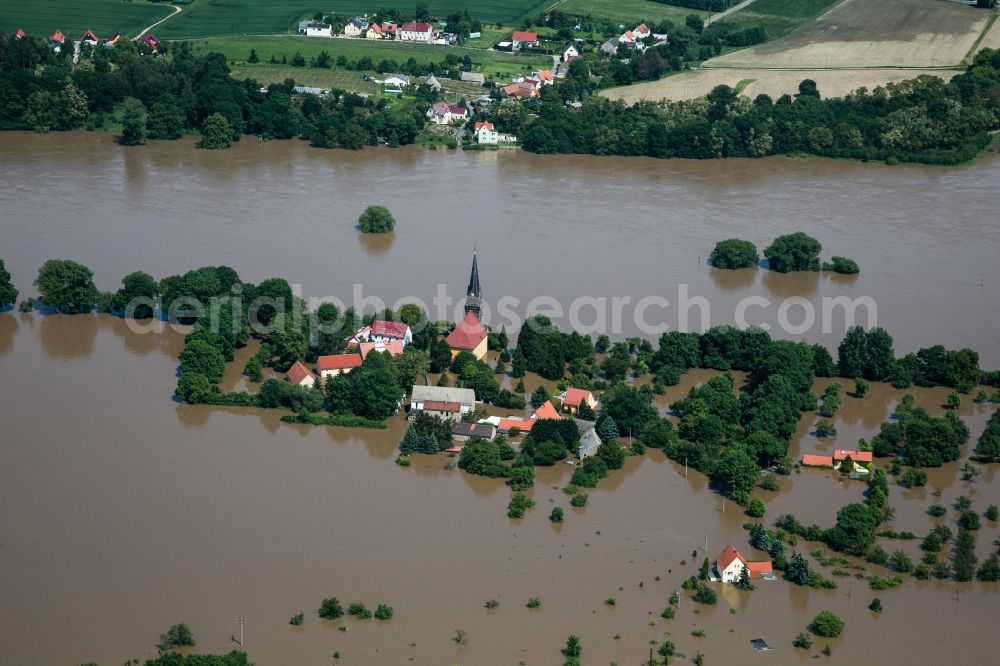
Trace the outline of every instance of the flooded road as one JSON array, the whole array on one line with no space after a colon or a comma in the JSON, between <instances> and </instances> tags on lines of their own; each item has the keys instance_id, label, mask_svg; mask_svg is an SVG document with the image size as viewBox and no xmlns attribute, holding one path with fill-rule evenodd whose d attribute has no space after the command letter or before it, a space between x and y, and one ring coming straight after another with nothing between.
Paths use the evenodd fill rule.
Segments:
<instances>
[{"instance_id":1,"label":"flooded road","mask_svg":"<svg viewBox=\"0 0 1000 666\"><path fill-rule=\"evenodd\" d=\"M417 456L408 470L392 462L405 423L396 417L385 432L285 426L274 412L180 405L170 401L181 334L136 335L114 317L7 314L0 322L0 664L45 665L95 661L106 666L155 655L156 638L173 622L189 623L203 652L227 651L239 616L247 616L246 648L257 665L329 664L335 650L349 664L558 664L568 634L582 637L584 664L641 664L652 640L672 640L689 659L701 651L709 664L765 659L772 663L807 663L826 641L805 652L790 643L820 609L832 609L847 621L843 637L829 641L835 663L952 663L989 663L999 647L994 630L1000 607L997 584L913 581L895 590L873 593L862 580L842 579L838 591L807 590L777 580L749 594L724 588L715 607L697 607L686 598L672 621L659 619L668 597L708 554L712 559L731 541L747 553L743 513L709 490L706 478L651 451L601 481L585 509L573 509L559 488L569 481L568 465L538 470L534 507L521 522L505 518L510 491L500 482L445 468L449 458ZM139 268L160 276L205 264L228 263L250 281L278 274L301 283L306 294L344 294L355 280L390 302L407 294L430 298L438 281L462 288L471 246L477 243L486 297L668 294L683 280L721 311L744 296L872 294L900 352L935 343L979 350L985 367L1000 367L996 206L1000 161L993 156L965 170L909 169L814 161L698 163L408 151L322 152L294 142L263 145L244 140L234 151L207 154L182 143L123 151L102 135L26 136L0 133L0 154L20 156L0 167L0 252L24 296L43 259L70 256L91 266L101 289L113 289L123 274ZM799 229L815 234L834 253L858 259L863 275L844 285L825 276L713 273L702 264L716 239L738 235L765 245L775 235ZM976 511L1000 502L996 466L970 484L957 479L958 462L932 471L926 489L889 488L896 529L925 534L933 522L925 508L968 494ZM816 439L813 414L804 415L789 454L825 453L873 436L905 392L876 384L863 400L844 395L835 438ZM828 525L841 505L862 499L863 486L809 469L781 480L781 490L766 493L768 522L783 512ZM351 226L362 208L372 202L389 202L400 224L388 245L362 245ZM315 610L327 596L395 608L392 621L319 621ZM965 399L960 411L976 440L993 408ZM713 373L694 370L656 402L663 408ZM976 544L980 560L993 550L998 526L985 520ZM946 391L919 390L918 403L940 415ZM752 655L748 641L761 636L777 649L766 655ZM883 548L919 555L917 543L882 540ZM546 518L554 505L566 508L566 524L554 527ZM876 594L886 608L880 616L866 609ZM451 641L456 628L467 632L466 646ZM306 613L303 628L287 625L297 612ZM836 343L838 333L805 338ZM524 607L531 596L543 602L537 611Z\"/></svg>"}]
</instances>

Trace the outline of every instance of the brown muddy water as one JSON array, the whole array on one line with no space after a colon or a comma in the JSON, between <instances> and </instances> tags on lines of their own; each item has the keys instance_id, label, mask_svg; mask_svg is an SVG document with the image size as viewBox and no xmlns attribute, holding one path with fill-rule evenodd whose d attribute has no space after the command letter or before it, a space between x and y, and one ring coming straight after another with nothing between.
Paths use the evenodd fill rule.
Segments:
<instances>
[{"instance_id":1,"label":"brown muddy water","mask_svg":"<svg viewBox=\"0 0 1000 666\"><path fill-rule=\"evenodd\" d=\"M653 640L670 639L690 658L700 650L708 662L806 663L826 642L805 653L790 643L820 609L832 609L846 620L845 635L829 642L835 663L990 663L997 651L998 586L909 581L899 589L877 593L887 610L879 616L866 610L873 594L862 580L843 579L837 591L805 590L776 580L748 594L722 589L718 606L698 608L686 598L672 622L658 618L669 596L700 563L706 535L711 558L731 540L747 551L743 514L709 490L705 478L650 451L600 483L585 509L572 509L558 488L569 480L568 465L539 470L535 506L521 522L505 518L510 491L501 483L445 468L449 458L417 456L408 470L393 464L403 419L392 419L386 432L286 426L271 412L184 406L170 401L181 333L136 335L118 318L1 314L0 327L0 664L49 665L97 661L105 666L155 654L154 641L172 622L188 622L202 651L227 651L239 616L247 616L246 647L256 664L329 664L334 651L353 664L558 664L567 634L582 636L584 664L640 664ZM391 301L412 291L431 297L437 281L462 288L471 245L478 244L486 295L643 295L683 281L723 305L749 294L783 297L865 292L878 296L879 322L893 331L899 351L937 342L976 348L990 368L998 365L996 157L959 170L905 169L814 161L696 163L408 151L322 152L294 143L260 145L245 140L232 152L207 154L180 143L126 151L98 135L0 136L0 251L23 294L44 258L68 255L93 266L100 288L112 289L123 274L139 268L160 275L208 263L229 263L250 281L277 274L302 283L306 294L337 293L353 280ZM716 238L744 235L763 245L775 234L802 228L862 264L862 276L845 285L824 276L715 275L702 264ZM957 479L957 463L932 471L927 489L890 489L896 529L924 534L932 523L926 506L967 494L980 512L1000 498L995 466L971 484ZM840 505L861 499L863 487L811 469L782 480L780 491L766 494L769 519L790 511L806 522L830 523ZM904 393L878 384L863 400L844 396L834 439L810 436L816 417L805 414L791 453L828 452L873 435ZM364 204L390 202L400 226L388 246L361 245L350 226ZM315 614L322 597L394 606L392 622L320 621ZM991 410L966 399L960 412L977 438ZM657 402L663 408L712 373L694 370ZM986 521L977 538L980 559L991 552L998 527ZM946 391L920 390L918 402L939 414ZM553 505L566 508L566 524L556 528L545 518ZM777 651L752 654L749 639L766 638ZM917 542L881 544L919 556ZM450 641L459 627L469 636L464 647ZM286 623L298 611L307 616L301 629ZM541 598L541 609L524 608L529 597Z\"/></svg>"}]
</instances>

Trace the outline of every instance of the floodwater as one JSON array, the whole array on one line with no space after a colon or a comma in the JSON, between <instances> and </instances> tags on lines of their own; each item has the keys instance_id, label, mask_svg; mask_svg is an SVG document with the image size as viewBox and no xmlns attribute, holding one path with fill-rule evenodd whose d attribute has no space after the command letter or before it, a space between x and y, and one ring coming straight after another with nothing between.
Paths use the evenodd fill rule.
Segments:
<instances>
[{"instance_id":1,"label":"floodwater","mask_svg":"<svg viewBox=\"0 0 1000 666\"><path fill-rule=\"evenodd\" d=\"M22 315L8 311L0 322L0 664L48 665L151 657L159 634L176 621L191 625L201 651L228 651L239 616L246 616L246 647L256 664L330 664L334 651L353 664L557 664L567 635L581 636L585 663L640 664L653 640L672 640L689 658L702 651L708 664L756 659L804 664L826 641L805 653L790 643L820 609L832 609L846 620L845 635L829 642L835 663L986 663L994 659L1000 592L996 585L912 581L895 590L874 593L860 580L844 579L837 591L806 590L776 580L748 594L724 588L718 606L697 608L685 598L674 621L658 618L670 595L701 562L706 536L710 558L731 541L747 552L743 513L710 491L705 478L650 451L600 483L585 509L572 509L561 490L571 471L565 464L539 470L534 507L521 522L505 518L510 492L500 481L467 476L442 456L416 456L410 469L393 463L404 421L392 418L386 432L286 426L270 411L182 406L170 400L181 332L139 335L111 316ZM813 161L698 163L418 151L321 152L293 143L261 145L246 140L230 153L203 153L181 143L125 151L100 135L0 136L0 154L19 156L0 165L0 252L24 295L43 259L66 255L93 266L99 287L110 290L125 273L142 268L158 276L209 263L228 263L251 281L278 274L301 283L307 295L349 293L353 280L391 301L403 295L432 296L438 281L464 288L470 247L477 243L486 295L628 295L638 299L685 280L720 309L748 294L776 297L872 293L900 351L934 343L977 348L989 368L998 366L996 183L1000 161L992 157L960 170L908 169ZM862 264L862 275L845 285L819 275L715 274L702 264L715 239L737 235L759 242L800 227ZM930 472L928 488L889 491L897 529L924 534L932 524L926 506L968 495L979 512L1000 499L995 466L970 483L959 480L955 463ZM830 523L840 505L862 498L863 486L808 469L781 480L780 491L759 493L768 501L768 520L789 511L805 522ZM862 400L844 395L834 439L811 436L815 415L804 415L790 453L827 452L873 436L905 392L876 384ZM365 204L389 202L400 223L388 246L361 245L350 225ZM394 620L323 622L314 614L324 596L395 607ZM976 439L992 409L966 398L960 410ZM714 373L694 370L656 402L663 408ZM998 525L984 521L976 548L981 559L992 550ZM918 390L918 403L939 414L946 390ZM767 639L777 651L751 657L750 638ZM555 527L545 518L553 505L566 508L566 524ZM919 555L916 543L883 541L883 547ZM876 593L887 610L875 616L866 607ZM307 616L301 629L286 624L298 611ZM467 645L452 642L456 628L467 632ZM226 386L243 382L233 366ZM523 606L533 596L543 603L536 611Z\"/></svg>"}]
</instances>

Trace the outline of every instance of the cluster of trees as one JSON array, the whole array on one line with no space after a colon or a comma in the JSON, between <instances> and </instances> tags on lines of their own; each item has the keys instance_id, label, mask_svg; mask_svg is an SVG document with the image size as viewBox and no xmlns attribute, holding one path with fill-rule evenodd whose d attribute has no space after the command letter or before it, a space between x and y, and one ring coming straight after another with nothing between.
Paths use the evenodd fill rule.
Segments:
<instances>
[{"instance_id":1,"label":"cluster of trees","mask_svg":"<svg viewBox=\"0 0 1000 666\"><path fill-rule=\"evenodd\" d=\"M796 232L778 237L764 251L770 269L782 273L797 271L817 271L821 269L846 274L855 274L860 271L857 263L845 257L834 256L830 262L820 263L819 255L822 247L818 241L802 232ZM757 264L759 256L753 242L737 239L727 239L716 244L709 258L712 265L717 268L728 269L746 268Z\"/></svg>"},{"instance_id":2,"label":"cluster of trees","mask_svg":"<svg viewBox=\"0 0 1000 666\"><path fill-rule=\"evenodd\" d=\"M521 327L517 341L517 347L512 358L512 373L514 377L523 377L526 371L535 372L547 379L563 379L568 363L571 373L575 375L588 368L593 373L595 361L595 346L589 335L582 336L574 331L568 334L560 332L546 316L536 315Z\"/></svg>"},{"instance_id":3,"label":"cluster of trees","mask_svg":"<svg viewBox=\"0 0 1000 666\"><path fill-rule=\"evenodd\" d=\"M372 101L338 90L321 100L312 95L300 100L293 97L294 80L272 85L263 93L259 83L251 79L240 81L233 79L223 54L194 55L188 43L172 43L157 57L139 52L131 41L112 50L94 49L73 67L68 59L55 55L40 39L0 37L0 128L45 131L103 127L118 106L122 106L123 143L136 145L148 139L175 139L194 131L201 131L203 148L224 148L245 133L268 139L305 138L318 147L359 148L382 141L397 145L412 143L426 121L418 109L393 110L386 101Z\"/></svg>"},{"instance_id":4,"label":"cluster of trees","mask_svg":"<svg viewBox=\"0 0 1000 666\"><path fill-rule=\"evenodd\" d=\"M146 660L144 666L254 666L248 659L247 653L234 650L224 655L206 654L181 654L173 651L163 653L154 659Z\"/></svg>"},{"instance_id":5,"label":"cluster of trees","mask_svg":"<svg viewBox=\"0 0 1000 666\"><path fill-rule=\"evenodd\" d=\"M996 411L991 415L983 432L978 439L975 454L978 459L984 462L995 462L1000 461L1000 411Z\"/></svg>"},{"instance_id":6,"label":"cluster of trees","mask_svg":"<svg viewBox=\"0 0 1000 666\"><path fill-rule=\"evenodd\" d=\"M655 1L670 5L713 12L721 12L739 3L742 0L655 0Z\"/></svg>"},{"instance_id":7,"label":"cluster of trees","mask_svg":"<svg viewBox=\"0 0 1000 666\"><path fill-rule=\"evenodd\" d=\"M11 281L11 275L5 266L4 261L0 258L0 310L12 306L16 303L19 292L13 285Z\"/></svg>"},{"instance_id":8,"label":"cluster of trees","mask_svg":"<svg viewBox=\"0 0 1000 666\"><path fill-rule=\"evenodd\" d=\"M959 459L962 447L968 440L969 430L962 420L952 411L947 411L943 417L934 417L922 408L913 408L913 394L907 394L896 410L896 419L882 423L879 433L872 438L871 449L874 456L883 457L901 455L904 463L916 468L935 467Z\"/></svg>"},{"instance_id":9,"label":"cluster of trees","mask_svg":"<svg viewBox=\"0 0 1000 666\"><path fill-rule=\"evenodd\" d=\"M814 81L802 81L797 96L785 95L776 100L762 94L751 100L739 96L731 87L719 86L703 99L674 102L644 102L630 106L598 97L587 97L581 110L566 108L565 99L586 97L591 86L588 65L574 62L566 82L546 89L536 103L538 118L519 131L525 150L541 153L576 153L697 158L701 159L734 156L757 157L776 154L801 153L858 159L953 164L972 160L990 141L990 132L1000 127L1000 100L994 92L1000 84L1000 50L983 49L964 72L947 83L930 75L869 90L862 88L842 98L821 98Z\"/></svg>"},{"instance_id":10,"label":"cluster of trees","mask_svg":"<svg viewBox=\"0 0 1000 666\"><path fill-rule=\"evenodd\" d=\"M749 241L737 239L727 239L716 244L709 257L709 261L713 267L724 269L736 269L745 268L756 265L759 260L759 255L755 245Z\"/></svg>"}]
</instances>

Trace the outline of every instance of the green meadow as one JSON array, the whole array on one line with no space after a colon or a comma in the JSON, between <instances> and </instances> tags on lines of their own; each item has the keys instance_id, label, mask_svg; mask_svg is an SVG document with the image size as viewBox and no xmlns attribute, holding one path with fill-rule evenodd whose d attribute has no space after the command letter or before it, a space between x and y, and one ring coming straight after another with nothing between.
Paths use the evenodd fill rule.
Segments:
<instances>
[{"instance_id":1,"label":"green meadow","mask_svg":"<svg viewBox=\"0 0 1000 666\"><path fill-rule=\"evenodd\" d=\"M92 29L99 37L119 32L128 35L134 35L149 25L170 14L172 10L168 7L139 0L0 0L0 31L13 34L19 27L31 35L46 37L59 28L69 39L78 39L86 29Z\"/></svg>"}]
</instances>

